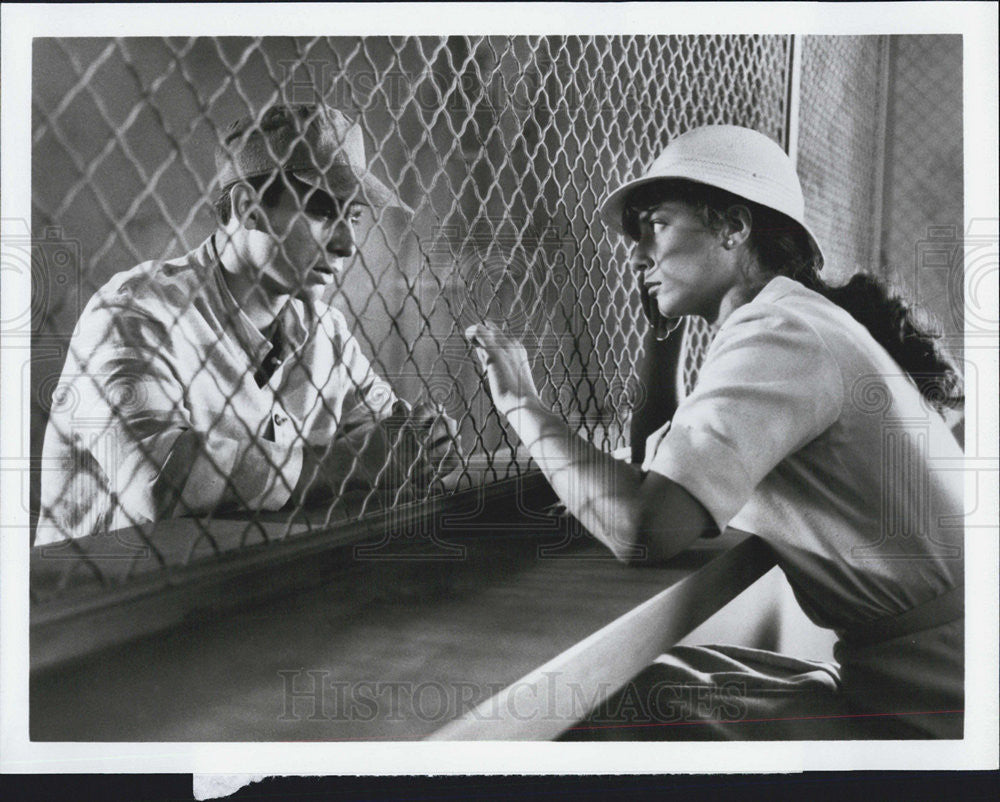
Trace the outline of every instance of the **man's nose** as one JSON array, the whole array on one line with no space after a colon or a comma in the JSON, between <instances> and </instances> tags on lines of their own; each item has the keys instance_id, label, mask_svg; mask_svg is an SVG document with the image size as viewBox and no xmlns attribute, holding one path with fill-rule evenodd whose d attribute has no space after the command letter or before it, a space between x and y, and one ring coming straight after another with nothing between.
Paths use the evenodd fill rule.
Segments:
<instances>
[{"instance_id":1,"label":"man's nose","mask_svg":"<svg viewBox=\"0 0 1000 802\"><path fill-rule=\"evenodd\" d=\"M350 257L354 256L357 250L354 226L349 220L342 219L335 222L327 245L327 249L336 256L343 257Z\"/></svg>"}]
</instances>

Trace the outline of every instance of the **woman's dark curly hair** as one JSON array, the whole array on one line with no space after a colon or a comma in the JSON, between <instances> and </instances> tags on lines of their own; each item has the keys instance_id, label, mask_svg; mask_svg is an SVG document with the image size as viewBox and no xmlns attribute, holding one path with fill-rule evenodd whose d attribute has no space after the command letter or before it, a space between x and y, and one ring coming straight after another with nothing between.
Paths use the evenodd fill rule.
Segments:
<instances>
[{"instance_id":1,"label":"woman's dark curly hair","mask_svg":"<svg viewBox=\"0 0 1000 802\"><path fill-rule=\"evenodd\" d=\"M939 335L927 330L916 321L912 307L902 298L890 292L885 283L873 275L858 272L844 286L830 286L819 275L823 259L813 248L809 237L800 225L782 213L714 187L680 179L666 179L638 187L627 199L623 215L623 227L631 238L638 239L638 213L668 200L681 201L695 209L709 228L718 229L725 223L729 209L740 204L750 211L752 223L748 246L766 280L778 275L787 276L822 295L851 314L910 376L926 400L940 411L961 406L964 402L961 377L954 365L939 347Z\"/></svg>"}]
</instances>

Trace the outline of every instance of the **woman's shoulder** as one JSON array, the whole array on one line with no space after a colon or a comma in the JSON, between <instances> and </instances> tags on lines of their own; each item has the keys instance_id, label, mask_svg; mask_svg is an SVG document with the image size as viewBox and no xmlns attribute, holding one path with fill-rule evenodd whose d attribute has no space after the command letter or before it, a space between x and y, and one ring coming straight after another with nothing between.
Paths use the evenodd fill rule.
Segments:
<instances>
[{"instance_id":1,"label":"woman's shoulder","mask_svg":"<svg viewBox=\"0 0 1000 802\"><path fill-rule=\"evenodd\" d=\"M803 345L811 345L820 350L828 350L836 356L844 356L849 353L859 354L869 352L868 357L875 357L877 345L864 327L845 310L824 296L787 277L780 276L771 280L752 300L735 311L720 329L720 334L727 329L744 334L757 329L798 331L800 335L796 340Z\"/></svg>"},{"instance_id":2,"label":"woman's shoulder","mask_svg":"<svg viewBox=\"0 0 1000 802\"><path fill-rule=\"evenodd\" d=\"M754 339L779 346L770 353L772 359L793 363L802 368L815 362L826 364L829 376L839 373L846 408L862 415L877 412L876 419L883 413L902 420L923 420L938 416L928 416L928 407L912 378L874 338L868 330L848 312L824 296L791 279L781 277L770 282L753 301L738 309L724 325L736 320L734 332L742 327L746 336L755 331L766 333Z\"/></svg>"},{"instance_id":3,"label":"woman's shoulder","mask_svg":"<svg viewBox=\"0 0 1000 802\"><path fill-rule=\"evenodd\" d=\"M847 325L852 319L841 309L822 296L808 289L796 281L783 277L775 277L752 300L736 309L721 326L716 339L720 342L753 337L780 342L795 342L798 346L823 350L830 346L829 334Z\"/></svg>"},{"instance_id":4,"label":"woman's shoulder","mask_svg":"<svg viewBox=\"0 0 1000 802\"><path fill-rule=\"evenodd\" d=\"M760 291L754 299L739 310L753 314L769 314L783 316L793 316L833 323L842 323L844 319L853 320L847 312L824 296L793 279L783 276L777 276L770 281Z\"/></svg>"}]
</instances>

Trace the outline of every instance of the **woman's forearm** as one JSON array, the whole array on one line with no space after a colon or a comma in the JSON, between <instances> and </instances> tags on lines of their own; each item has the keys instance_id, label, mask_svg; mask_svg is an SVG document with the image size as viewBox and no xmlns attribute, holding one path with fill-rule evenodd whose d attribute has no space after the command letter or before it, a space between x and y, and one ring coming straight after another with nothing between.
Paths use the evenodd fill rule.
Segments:
<instances>
[{"instance_id":1,"label":"woman's forearm","mask_svg":"<svg viewBox=\"0 0 1000 802\"><path fill-rule=\"evenodd\" d=\"M669 478L653 472L645 473L630 463L620 461L575 434L561 417L545 407L538 395L525 348L491 324L477 324L465 330L484 368L496 408L508 421L571 514L620 559L630 561L667 559L685 548L695 537L715 530L714 520L701 503Z\"/></svg>"},{"instance_id":2,"label":"woman's forearm","mask_svg":"<svg viewBox=\"0 0 1000 802\"><path fill-rule=\"evenodd\" d=\"M635 466L616 459L574 433L561 417L538 402L530 402L510 411L507 418L532 457L570 513L589 531L620 559L629 559L634 556L637 546L640 494L643 475Z\"/></svg>"}]
</instances>

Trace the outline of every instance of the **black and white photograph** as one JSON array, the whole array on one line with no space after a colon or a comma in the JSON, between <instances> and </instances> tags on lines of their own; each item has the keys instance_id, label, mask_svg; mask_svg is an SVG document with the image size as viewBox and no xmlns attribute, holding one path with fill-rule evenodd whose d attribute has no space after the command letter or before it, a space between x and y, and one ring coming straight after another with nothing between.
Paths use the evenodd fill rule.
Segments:
<instances>
[{"instance_id":1,"label":"black and white photograph","mask_svg":"<svg viewBox=\"0 0 1000 802\"><path fill-rule=\"evenodd\" d=\"M414 4L391 24L356 6L230 5L77 10L56 21L5 7L3 137L3 673L5 770L280 772L422 772L780 771L807 768L988 768L997 763L997 399L996 6L928 3L907 23L852 9L782 22L740 3L727 21L705 6L585 4L511 4Z\"/></svg>"}]
</instances>

